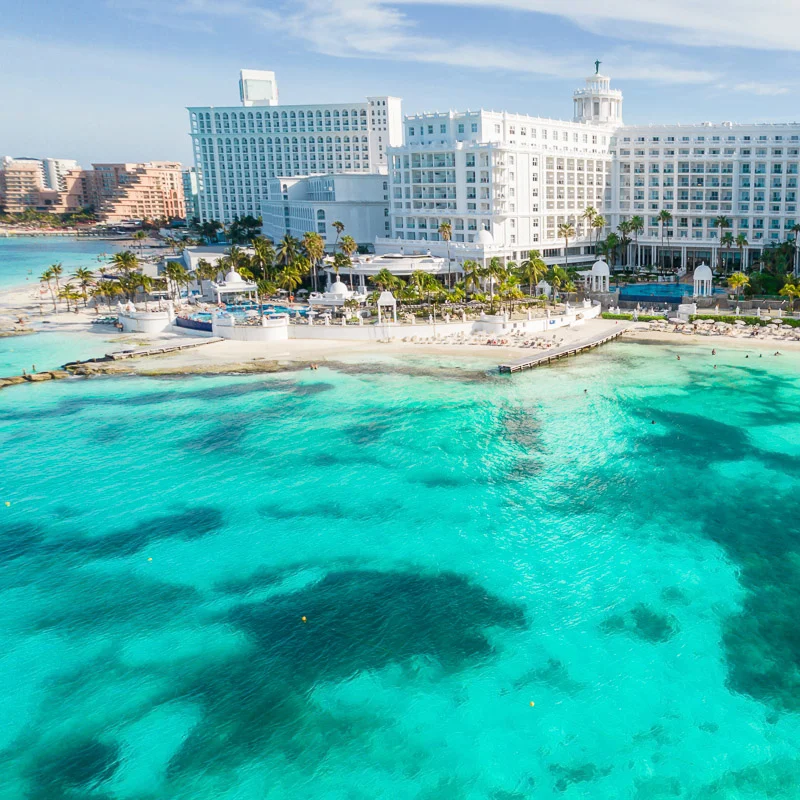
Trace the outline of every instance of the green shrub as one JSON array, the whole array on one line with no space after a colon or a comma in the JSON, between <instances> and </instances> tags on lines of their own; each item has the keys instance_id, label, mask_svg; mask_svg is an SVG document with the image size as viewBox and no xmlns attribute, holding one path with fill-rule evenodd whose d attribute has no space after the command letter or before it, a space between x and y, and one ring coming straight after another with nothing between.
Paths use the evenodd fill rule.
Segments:
<instances>
[{"instance_id":1,"label":"green shrub","mask_svg":"<svg viewBox=\"0 0 800 800\"><path fill-rule=\"evenodd\" d=\"M691 315L690 321L701 320L710 320L724 322L729 324L733 324L737 321L741 321L748 325L764 326L768 325L771 320L753 316L712 315ZM800 327L800 320L782 318L780 320L781 324L785 324L791 327Z\"/></svg>"},{"instance_id":2,"label":"green shrub","mask_svg":"<svg viewBox=\"0 0 800 800\"><path fill-rule=\"evenodd\" d=\"M605 319L624 320L633 320L633 313L619 313L601 312L601 318ZM642 315L644 314L638 316L638 321L649 321L666 320L667 317L655 315Z\"/></svg>"}]
</instances>

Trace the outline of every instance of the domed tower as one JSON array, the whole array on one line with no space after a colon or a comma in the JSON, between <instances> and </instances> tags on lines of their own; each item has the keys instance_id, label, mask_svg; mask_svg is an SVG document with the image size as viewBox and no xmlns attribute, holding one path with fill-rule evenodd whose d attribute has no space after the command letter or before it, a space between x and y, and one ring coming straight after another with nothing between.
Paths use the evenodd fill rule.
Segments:
<instances>
[{"instance_id":1,"label":"domed tower","mask_svg":"<svg viewBox=\"0 0 800 800\"><path fill-rule=\"evenodd\" d=\"M602 124L622 125L622 105L623 97L621 91L610 88L610 78L599 73L600 61L595 61L596 73L586 78L586 87L575 91L573 95L574 107L574 122L580 122Z\"/></svg>"}]
</instances>

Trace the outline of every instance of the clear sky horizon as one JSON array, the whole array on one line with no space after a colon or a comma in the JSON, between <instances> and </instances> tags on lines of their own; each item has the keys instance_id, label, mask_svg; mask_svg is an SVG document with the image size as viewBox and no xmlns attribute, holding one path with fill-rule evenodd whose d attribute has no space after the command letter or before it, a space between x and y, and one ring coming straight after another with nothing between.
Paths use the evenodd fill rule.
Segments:
<instances>
[{"instance_id":1,"label":"clear sky horizon","mask_svg":"<svg viewBox=\"0 0 800 800\"><path fill-rule=\"evenodd\" d=\"M756 7L744 0L707 0L700 8L695 0L608 0L603 4L581 0L249 0L177 0L169 6L155 0L76 0L67 4L31 0L25 3L0 2L0 155L75 158L84 166L103 161L177 160L192 163L186 105L238 105L238 69L271 69L277 74L281 103L357 101L371 94L402 96L404 113L480 107L566 119L572 116L571 94L593 70L594 59L624 94L625 123L721 121L770 122L798 120L800 3L793 0L765 0Z\"/></svg>"}]
</instances>

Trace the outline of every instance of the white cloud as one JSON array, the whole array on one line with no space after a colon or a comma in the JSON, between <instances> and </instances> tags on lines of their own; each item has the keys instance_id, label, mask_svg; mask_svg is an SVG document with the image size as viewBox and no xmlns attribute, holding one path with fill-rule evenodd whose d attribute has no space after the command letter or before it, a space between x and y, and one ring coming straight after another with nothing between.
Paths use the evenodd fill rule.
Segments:
<instances>
[{"instance_id":1,"label":"white cloud","mask_svg":"<svg viewBox=\"0 0 800 800\"><path fill-rule=\"evenodd\" d=\"M711 47L715 46L794 51L800 50L800 4L795 0L761 0L756 6L749 0L668 0L605 0L601 3L594 0L391 0L396 4L458 5L485 8L504 8L518 11L544 13L569 19L578 26L606 36L637 40L654 40L692 46Z\"/></svg>"},{"instance_id":2,"label":"white cloud","mask_svg":"<svg viewBox=\"0 0 800 800\"><path fill-rule=\"evenodd\" d=\"M734 91L748 93L763 96L775 96L788 94L790 90L788 87L775 84L755 82L743 82L734 85L732 88Z\"/></svg>"},{"instance_id":3,"label":"white cloud","mask_svg":"<svg viewBox=\"0 0 800 800\"><path fill-rule=\"evenodd\" d=\"M246 0L183 0L168 8L151 0L135 0L122 4L122 0L112 0L115 6L140 14L149 10L148 18L170 24L170 13L189 20L206 17L246 18L250 23L261 25L273 34L286 35L303 42L312 50L328 56L433 63L474 69L495 70L573 79L588 72L586 52L569 51L559 53L550 42L545 50L491 41L452 41L439 29L436 35L427 34L403 9L404 0L287 0L284 6L267 8ZM689 64L674 65L670 56L661 56L657 51L637 52L625 47L605 54L604 69L612 70L615 78L651 81L657 83L700 84L718 81L720 76L714 71ZM451 4L512 8L520 10L542 10L570 17L570 7L595 8L584 0L508 0L408 0L417 4Z\"/></svg>"}]
</instances>

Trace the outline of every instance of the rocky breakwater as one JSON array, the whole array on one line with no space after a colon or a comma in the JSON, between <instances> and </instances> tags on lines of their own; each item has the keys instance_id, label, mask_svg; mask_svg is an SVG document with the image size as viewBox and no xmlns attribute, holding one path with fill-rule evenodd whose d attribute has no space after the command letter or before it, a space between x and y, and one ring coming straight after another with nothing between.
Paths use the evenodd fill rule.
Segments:
<instances>
[{"instance_id":1,"label":"rocky breakwater","mask_svg":"<svg viewBox=\"0 0 800 800\"><path fill-rule=\"evenodd\" d=\"M15 385L26 383L36 383L45 381L62 379L70 377L70 373L64 370L54 370L48 371L4 377L0 377L0 389Z\"/></svg>"}]
</instances>

